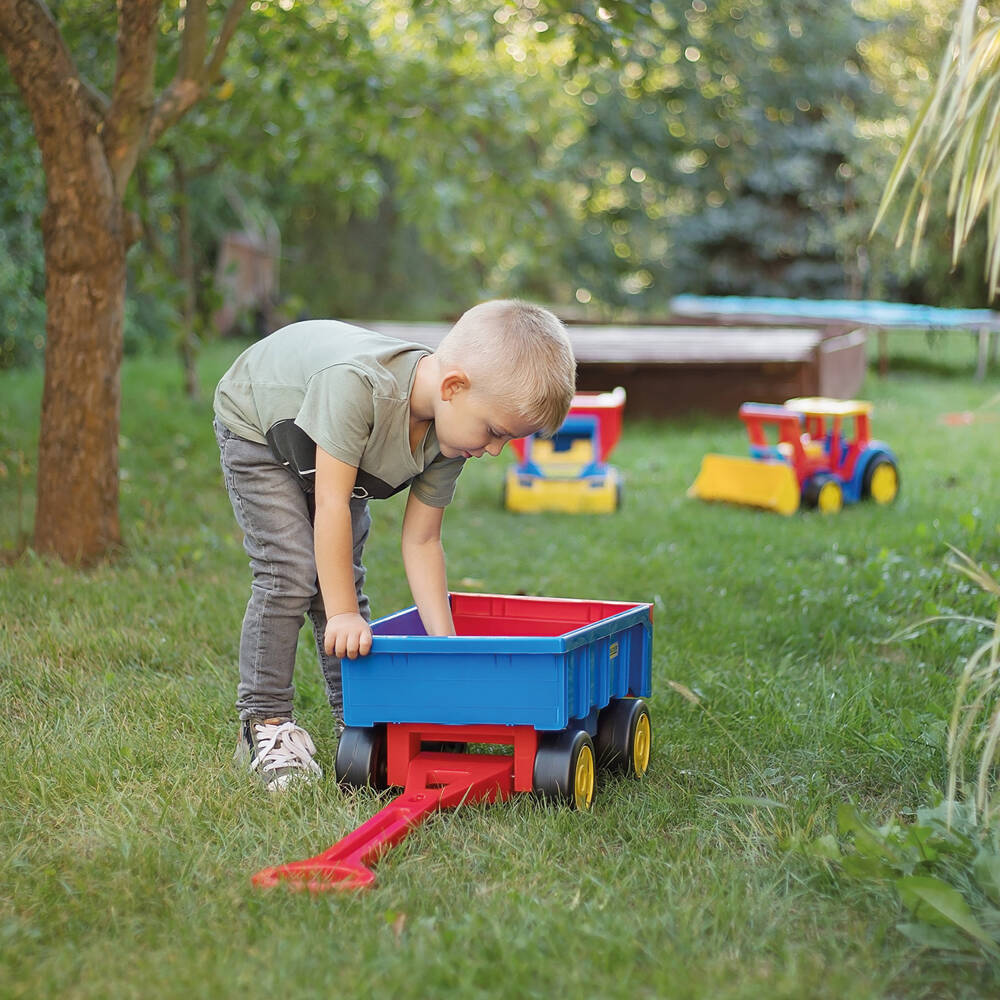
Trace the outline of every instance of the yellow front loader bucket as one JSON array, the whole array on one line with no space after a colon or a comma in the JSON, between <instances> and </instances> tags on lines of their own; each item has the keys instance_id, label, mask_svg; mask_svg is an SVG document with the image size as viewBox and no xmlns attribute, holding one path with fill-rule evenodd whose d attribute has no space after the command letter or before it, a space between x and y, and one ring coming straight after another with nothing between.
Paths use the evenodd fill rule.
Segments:
<instances>
[{"instance_id":1,"label":"yellow front loader bucket","mask_svg":"<svg viewBox=\"0 0 1000 1000\"><path fill-rule=\"evenodd\" d=\"M763 508L787 515L795 514L800 502L800 491L796 477L791 467L785 463L707 453L703 458L699 474L687 494L703 500L721 501Z\"/></svg>"}]
</instances>

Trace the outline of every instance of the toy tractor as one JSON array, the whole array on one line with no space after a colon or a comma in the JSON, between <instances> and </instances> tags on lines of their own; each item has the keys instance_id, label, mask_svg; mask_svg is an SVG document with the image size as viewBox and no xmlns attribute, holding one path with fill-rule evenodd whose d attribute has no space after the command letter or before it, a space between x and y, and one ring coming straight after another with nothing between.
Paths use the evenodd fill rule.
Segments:
<instances>
[{"instance_id":1,"label":"toy tractor","mask_svg":"<svg viewBox=\"0 0 1000 1000\"><path fill-rule=\"evenodd\" d=\"M746 426L750 443L750 458L708 454L703 458L700 471L688 494L694 497L759 507L790 516L803 505L828 513L838 513L845 504L870 499L879 504L890 504L897 496L900 483L896 457L885 443L870 438L870 402L817 397L789 399L784 405L743 403L738 414Z\"/></svg>"},{"instance_id":2,"label":"toy tractor","mask_svg":"<svg viewBox=\"0 0 1000 1000\"><path fill-rule=\"evenodd\" d=\"M508 468L503 488L503 504L509 510L517 512L611 513L620 508L622 497L622 478L618 469L606 463L620 436L626 392L620 387L610 392L576 394L567 417L556 433L548 439L534 435L512 441L511 446L520 461Z\"/></svg>"}]
</instances>

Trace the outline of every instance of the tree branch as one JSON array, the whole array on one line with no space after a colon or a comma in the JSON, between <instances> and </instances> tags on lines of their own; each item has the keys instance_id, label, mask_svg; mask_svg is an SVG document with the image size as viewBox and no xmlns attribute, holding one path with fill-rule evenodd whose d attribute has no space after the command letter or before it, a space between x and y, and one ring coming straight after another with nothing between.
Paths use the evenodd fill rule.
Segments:
<instances>
[{"instance_id":1,"label":"tree branch","mask_svg":"<svg viewBox=\"0 0 1000 1000\"><path fill-rule=\"evenodd\" d=\"M39 146L44 156L63 141L62 127L68 116L75 120L78 129L82 132L97 128L103 108L97 91L82 80L50 10L42 0L0 0L0 45L5 55L12 75L31 113Z\"/></svg>"},{"instance_id":2,"label":"tree branch","mask_svg":"<svg viewBox=\"0 0 1000 1000\"><path fill-rule=\"evenodd\" d=\"M129 0L119 4L117 62L111 105L106 116L102 138L117 190L123 192L133 171L144 140L154 102L154 79L158 17L162 0Z\"/></svg>"},{"instance_id":3,"label":"tree branch","mask_svg":"<svg viewBox=\"0 0 1000 1000\"><path fill-rule=\"evenodd\" d=\"M102 118L108 113L111 103L110 98L84 76L80 73L79 77L82 91L90 102L94 113Z\"/></svg>"},{"instance_id":4,"label":"tree branch","mask_svg":"<svg viewBox=\"0 0 1000 1000\"><path fill-rule=\"evenodd\" d=\"M207 69L208 73L207 81L211 83L216 79L220 71L226 52L249 0L234 0L226 13L220 34L217 40Z\"/></svg>"},{"instance_id":5,"label":"tree branch","mask_svg":"<svg viewBox=\"0 0 1000 1000\"><path fill-rule=\"evenodd\" d=\"M181 118L205 93L217 78L228 47L249 0L233 0L226 11L221 31L206 62L207 28L205 17L205 0L189 0L177 73L155 104L145 143L147 148L156 142L166 129Z\"/></svg>"},{"instance_id":6,"label":"tree branch","mask_svg":"<svg viewBox=\"0 0 1000 1000\"><path fill-rule=\"evenodd\" d=\"M180 79L198 78L202 70L207 49L208 24L207 7L205 0L188 0L184 12L184 24L181 49L179 56L177 75Z\"/></svg>"},{"instance_id":7,"label":"tree branch","mask_svg":"<svg viewBox=\"0 0 1000 1000\"><path fill-rule=\"evenodd\" d=\"M148 172L145 168L145 161L139 161L136 172L136 188L140 206L139 217L141 229L141 237L144 248L162 265L167 266L168 260L157 231L149 222L149 217L151 213Z\"/></svg>"}]
</instances>

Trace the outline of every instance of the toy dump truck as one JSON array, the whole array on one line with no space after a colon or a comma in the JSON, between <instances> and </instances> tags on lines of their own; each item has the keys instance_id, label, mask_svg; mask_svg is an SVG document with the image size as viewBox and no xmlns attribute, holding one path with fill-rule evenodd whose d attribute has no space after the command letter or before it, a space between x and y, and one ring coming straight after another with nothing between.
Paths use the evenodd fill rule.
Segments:
<instances>
[{"instance_id":1,"label":"toy dump truck","mask_svg":"<svg viewBox=\"0 0 1000 1000\"><path fill-rule=\"evenodd\" d=\"M708 453L703 459L699 473L688 494L697 498L748 505L791 515L803 505L828 513L838 513L845 504L870 499L879 504L889 504L897 497L900 481L896 458L887 444L870 438L870 402L817 397L789 399L784 405L744 403L738 411L750 438L750 457L734 457Z\"/></svg>"},{"instance_id":2,"label":"toy dump truck","mask_svg":"<svg viewBox=\"0 0 1000 1000\"><path fill-rule=\"evenodd\" d=\"M652 625L649 604L453 593L450 597L457 636L427 637L415 607L372 623L373 647L368 656L343 660L344 729L334 765L339 782L348 787L404 786L402 793L358 829L316 857L263 870L252 878L257 886L287 885L316 891L365 888L375 881L368 865L436 810L477 802L503 800L518 792L530 792L583 811L592 808L598 770L641 777L649 766L653 732L645 699L650 693Z\"/></svg>"},{"instance_id":3,"label":"toy dump truck","mask_svg":"<svg viewBox=\"0 0 1000 1000\"><path fill-rule=\"evenodd\" d=\"M620 437L626 393L621 386L608 393L577 393L565 421L550 439L533 435L510 442L520 461L508 469L503 487L503 501L506 508L516 512L610 513L620 508L622 497L622 478L618 469L606 463Z\"/></svg>"}]
</instances>

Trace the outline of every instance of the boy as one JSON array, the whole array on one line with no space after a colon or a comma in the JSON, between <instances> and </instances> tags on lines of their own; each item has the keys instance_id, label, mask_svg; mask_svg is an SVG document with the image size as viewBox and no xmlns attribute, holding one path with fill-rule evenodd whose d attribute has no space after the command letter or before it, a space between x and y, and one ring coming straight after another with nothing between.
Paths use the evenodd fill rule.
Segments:
<instances>
[{"instance_id":1,"label":"boy","mask_svg":"<svg viewBox=\"0 0 1000 1000\"><path fill-rule=\"evenodd\" d=\"M293 671L298 634L307 612L312 622L331 707L338 727L342 719L341 658L368 654L372 641L362 553L370 525L368 500L388 497L409 486L402 527L401 549L406 577L427 634L454 635L441 540L442 517L466 459L499 453L508 440L541 431L552 434L563 422L574 394L575 364L567 334L556 316L541 307L513 300L496 300L473 307L460 318L435 351L335 321L307 321L286 326L248 348L224 375L215 392L215 427L226 485L249 557L254 580L242 627L237 705L241 722L236 755L274 791L299 779L322 775L310 735L293 721Z\"/></svg>"}]
</instances>

